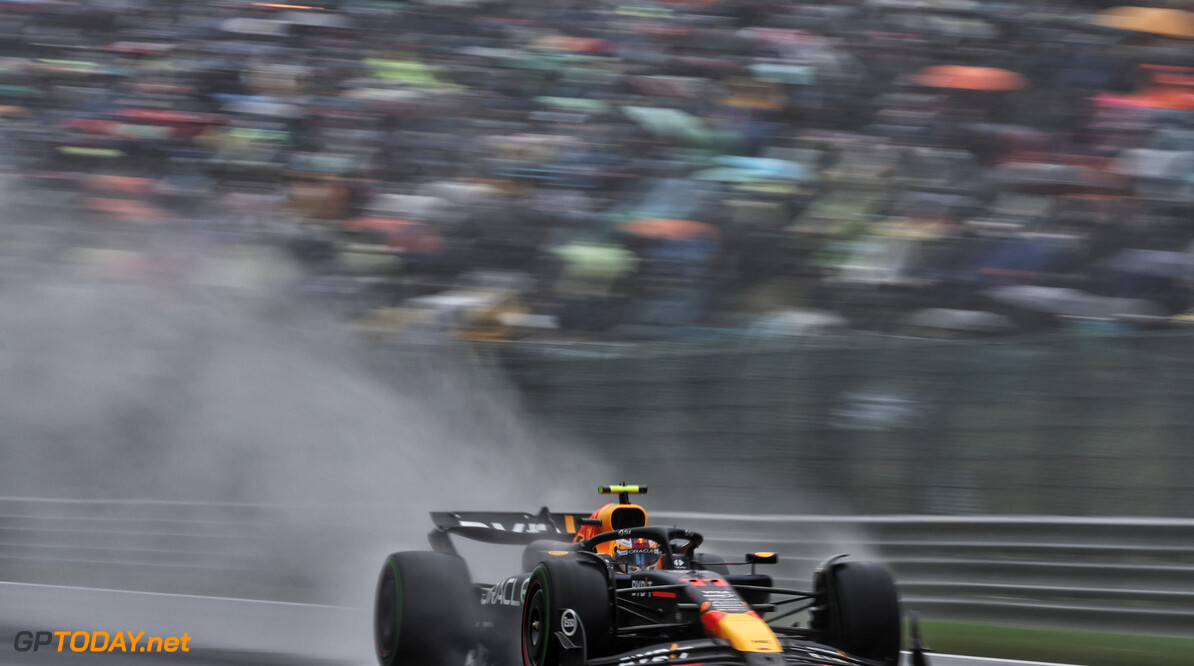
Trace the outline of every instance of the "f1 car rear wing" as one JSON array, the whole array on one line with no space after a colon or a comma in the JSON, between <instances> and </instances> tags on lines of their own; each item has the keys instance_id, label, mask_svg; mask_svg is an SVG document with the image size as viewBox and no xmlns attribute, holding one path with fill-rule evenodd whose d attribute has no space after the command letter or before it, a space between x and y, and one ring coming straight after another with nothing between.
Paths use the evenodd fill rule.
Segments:
<instances>
[{"instance_id":1,"label":"f1 car rear wing","mask_svg":"<svg viewBox=\"0 0 1194 666\"><path fill-rule=\"evenodd\" d=\"M546 506L536 514L513 512L432 512L431 516L436 527L428 536L432 549L441 552L456 553L449 537L455 535L481 542L505 545L526 545L538 540L572 541L577 531L588 518L588 514L576 513L552 513Z\"/></svg>"},{"instance_id":2,"label":"f1 car rear wing","mask_svg":"<svg viewBox=\"0 0 1194 666\"><path fill-rule=\"evenodd\" d=\"M642 527L647 524L646 512L638 505L630 504L630 495L647 493L647 486L622 484L598 487L598 493L603 495L618 494L619 504L607 504L590 516L582 513L553 513L545 506L536 514L509 512L431 512L436 527L428 536L432 549L441 552L457 554L450 538L453 534L481 542L506 545L526 545L539 540L551 540L565 543L590 537L598 533L624 528Z\"/></svg>"}]
</instances>

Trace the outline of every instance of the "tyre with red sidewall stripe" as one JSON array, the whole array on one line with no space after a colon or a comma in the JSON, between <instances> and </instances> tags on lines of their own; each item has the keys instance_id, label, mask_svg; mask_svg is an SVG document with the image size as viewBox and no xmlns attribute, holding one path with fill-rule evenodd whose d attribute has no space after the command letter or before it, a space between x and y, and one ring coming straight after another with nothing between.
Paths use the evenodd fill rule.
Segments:
<instances>
[{"instance_id":1,"label":"tyre with red sidewall stripe","mask_svg":"<svg viewBox=\"0 0 1194 666\"><path fill-rule=\"evenodd\" d=\"M581 633L573 628L576 621L582 626L587 654L590 658L607 653L611 644L612 604L605 571L597 564L571 559L558 558L541 562L533 570L524 601L521 628L521 644L522 662L524 666L555 666L559 661L561 647L555 633L562 631L579 644ZM569 611L568 622L563 616Z\"/></svg>"},{"instance_id":2,"label":"tyre with red sidewall stripe","mask_svg":"<svg viewBox=\"0 0 1194 666\"><path fill-rule=\"evenodd\" d=\"M460 557L436 552L399 552L387 557L380 574L374 606L375 651L381 666L463 666L469 653L477 643L476 621L479 599L473 588L466 564Z\"/></svg>"}]
</instances>

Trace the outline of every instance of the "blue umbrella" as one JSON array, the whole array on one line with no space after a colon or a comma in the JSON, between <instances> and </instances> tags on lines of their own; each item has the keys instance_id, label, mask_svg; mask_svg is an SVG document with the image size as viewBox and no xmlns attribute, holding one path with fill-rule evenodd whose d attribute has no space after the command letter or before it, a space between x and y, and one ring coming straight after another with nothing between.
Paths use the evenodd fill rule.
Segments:
<instances>
[{"instance_id":1,"label":"blue umbrella","mask_svg":"<svg viewBox=\"0 0 1194 666\"><path fill-rule=\"evenodd\" d=\"M798 163L774 158L761 158L741 156L720 156L714 162L726 167L756 174L761 179L808 181L817 179L817 175L809 169Z\"/></svg>"}]
</instances>

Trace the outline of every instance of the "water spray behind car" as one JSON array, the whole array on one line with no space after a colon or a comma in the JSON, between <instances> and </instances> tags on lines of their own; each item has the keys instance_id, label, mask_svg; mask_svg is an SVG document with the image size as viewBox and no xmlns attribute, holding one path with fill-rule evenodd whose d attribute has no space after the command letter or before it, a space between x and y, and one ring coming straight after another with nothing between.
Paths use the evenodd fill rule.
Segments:
<instances>
[{"instance_id":1,"label":"water spray behind car","mask_svg":"<svg viewBox=\"0 0 1194 666\"><path fill-rule=\"evenodd\" d=\"M493 371L462 349L445 347L406 353L388 349L383 358L323 315L283 304L241 299L225 288L195 285L167 277L95 281L53 269L38 278L0 286L0 307L11 314L0 323L0 423L0 489L28 518L25 547L39 549L40 569L10 567L28 582L368 606L376 583L375 561L397 542L425 544L424 512L437 504L500 506L567 499L569 489L535 487L553 468L579 468L561 443L543 439L523 421L511 392ZM82 531L67 545L51 527L68 522ZM85 558L66 548L86 546Z\"/></svg>"}]
</instances>

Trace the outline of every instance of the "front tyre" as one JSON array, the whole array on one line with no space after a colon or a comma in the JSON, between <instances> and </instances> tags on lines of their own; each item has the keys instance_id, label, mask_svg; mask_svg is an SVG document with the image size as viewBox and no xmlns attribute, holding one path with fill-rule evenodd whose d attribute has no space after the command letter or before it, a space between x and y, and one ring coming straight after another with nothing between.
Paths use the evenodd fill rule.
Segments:
<instances>
[{"instance_id":1,"label":"front tyre","mask_svg":"<svg viewBox=\"0 0 1194 666\"><path fill-rule=\"evenodd\" d=\"M838 562L818 574L815 583L815 592L821 601L813 611L811 626L822 633L824 642L849 654L893 666L899 662L901 631L898 597L894 582L888 570L880 564L867 562Z\"/></svg>"},{"instance_id":2,"label":"front tyre","mask_svg":"<svg viewBox=\"0 0 1194 666\"><path fill-rule=\"evenodd\" d=\"M582 628L586 651L589 656L599 656L608 649L611 641L611 600L605 572L593 563L564 559L552 559L540 563L532 573L524 602L521 631L521 651L523 666L554 666L559 663L561 646L555 632L561 632L577 643L581 642ZM565 612L570 612L566 623Z\"/></svg>"},{"instance_id":3,"label":"front tyre","mask_svg":"<svg viewBox=\"0 0 1194 666\"><path fill-rule=\"evenodd\" d=\"M477 641L476 628L477 601L465 563L460 557L434 552L401 552L388 555L380 573L374 609L374 627L376 653L381 666L462 666Z\"/></svg>"}]
</instances>

